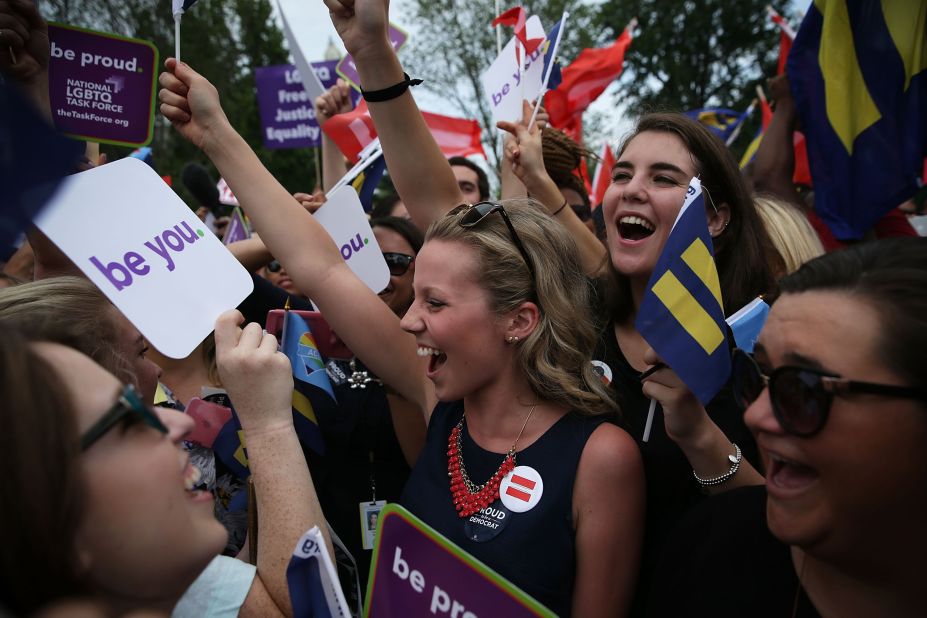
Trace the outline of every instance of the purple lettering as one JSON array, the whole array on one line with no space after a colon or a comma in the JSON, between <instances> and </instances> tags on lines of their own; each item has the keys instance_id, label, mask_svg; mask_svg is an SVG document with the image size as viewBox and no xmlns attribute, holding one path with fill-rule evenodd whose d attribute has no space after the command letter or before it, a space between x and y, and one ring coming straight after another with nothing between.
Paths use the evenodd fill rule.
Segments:
<instances>
[{"instance_id":1,"label":"purple lettering","mask_svg":"<svg viewBox=\"0 0 927 618\"><path fill-rule=\"evenodd\" d=\"M99 271L103 273L113 286L119 291L132 284L132 277L128 270L118 262L110 262L105 266L95 257L90 257L90 261L97 267ZM121 273L121 277L116 277L113 273Z\"/></svg>"},{"instance_id":2,"label":"purple lettering","mask_svg":"<svg viewBox=\"0 0 927 618\"><path fill-rule=\"evenodd\" d=\"M350 243L351 247L354 252L358 251L363 248L363 242L359 233L358 233L355 238L350 239Z\"/></svg>"},{"instance_id":3,"label":"purple lettering","mask_svg":"<svg viewBox=\"0 0 927 618\"><path fill-rule=\"evenodd\" d=\"M137 275L146 275L150 270L150 266L146 265L143 257L139 254L135 252L127 252L124 256L123 260L128 268Z\"/></svg>"},{"instance_id":4,"label":"purple lettering","mask_svg":"<svg viewBox=\"0 0 927 618\"><path fill-rule=\"evenodd\" d=\"M162 234L165 243L171 250L179 252L184 250L184 244L179 235L172 230L165 230ZM173 241L172 240L176 242L176 247Z\"/></svg>"},{"instance_id":5,"label":"purple lettering","mask_svg":"<svg viewBox=\"0 0 927 618\"><path fill-rule=\"evenodd\" d=\"M352 255L352 250L350 244L344 244L341 248L341 253L344 260L349 260Z\"/></svg>"},{"instance_id":6,"label":"purple lettering","mask_svg":"<svg viewBox=\"0 0 927 618\"><path fill-rule=\"evenodd\" d=\"M192 244L200 238L195 231L191 227L188 222L183 222L179 225L175 225L174 229L178 235L179 234L182 239L188 243ZM183 233L184 228L188 234Z\"/></svg>"},{"instance_id":7,"label":"purple lettering","mask_svg":"<svg viewBox=\"0 0 927 618\"><path fill-rule=\"evenodd\" d=\"M173 271L175 267L172 257L170 255L170 251L164 246L164 242L160 237L156 236L153 240L157 243L157 247L152 244L152 241L146 241L144 245L165 260L168 271Z\"/></svg>"}]
</instances>

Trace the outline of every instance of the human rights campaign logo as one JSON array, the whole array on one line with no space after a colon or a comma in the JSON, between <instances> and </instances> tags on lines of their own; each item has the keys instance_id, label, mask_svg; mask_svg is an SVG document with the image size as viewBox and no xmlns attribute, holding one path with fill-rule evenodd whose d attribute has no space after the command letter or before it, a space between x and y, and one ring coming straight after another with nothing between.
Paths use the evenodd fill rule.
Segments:
<instances>
[{"instance_id":1,"label":"human rights campaign logo","mask_svg":"<svg viewBox=\"0 0 927 618\"><path fill-rule=\"evenodd\" d=\"M703 405L707 404L727 381L730 374L730 355L726 341L723 306L719 279L712 252L712 241L707 227L704 200L699 179L693 178L688 188L685 202L666 243L649 282L634 325L665 363L672 368Z\"/></svg>"}]
</instances>

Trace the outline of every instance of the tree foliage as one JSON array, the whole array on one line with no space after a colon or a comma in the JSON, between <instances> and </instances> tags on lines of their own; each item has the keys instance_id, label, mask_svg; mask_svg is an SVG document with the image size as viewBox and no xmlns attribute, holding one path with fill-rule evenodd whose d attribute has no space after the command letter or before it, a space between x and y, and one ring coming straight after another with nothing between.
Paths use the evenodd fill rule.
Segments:
<instances>
[{"instance_id":1,"label":"tree foliage","mask_svg":"<svg viewBox=\"0 0 927 618\"><path fill-rule=\"evenodd\" d=\"M288 63L288 56L283 35L273 19L270 0L211 0L197 3L182 17L182 59L209 79L217 87L228 118L279 181L291 191L311 191L315 184L314 150L265 150L262 145L254 77L255 69L263 66ZM158 48L161 60L174 55L174 27L169 4L166 0L48 0L39 5L43 14L48 20L151 41ZM175 189L190 205L195 203L178 180L184 163L194 161L210 166L203 154L176 133L161 116L157 113L152 148L159 173L173 176ZM112 160L127 155L132 149L104 145L102 149Z\"/></svg>"},{"instance_id":2,"label":"tree foliage","mask_svg":"<svg viewBox=\"0 0 927 618\"><path fill-rule=\"evenodd\" d=\"M496 34L490 23L496 15L495 0L403 0L403 17L421 26L410 39L408 52L403 51L403 59L409 73L426 80L422 86L455 106L461 115L478 120L484 129L484 144L491 168L498 169L499 133L494 127L491 110L482 91L480 76L497 56ZM566 6L571 6L568 27L558 57L571 58L583 47L595 46L599 42L594 22L595 13L592 7L562 0L526 0L520 3L530 15L537 15L548 31L560 18ZM512 28L503 28L503 46L513 35ZM502 3L502 11L516 3Z\"/></svg>"}]
</instances>

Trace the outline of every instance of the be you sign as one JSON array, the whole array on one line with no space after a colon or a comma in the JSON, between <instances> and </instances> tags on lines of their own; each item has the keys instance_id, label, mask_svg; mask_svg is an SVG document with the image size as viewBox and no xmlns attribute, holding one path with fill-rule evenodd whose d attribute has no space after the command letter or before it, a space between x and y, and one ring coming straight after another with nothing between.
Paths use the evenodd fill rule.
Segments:
<instances>
[{"instance_id":1,"label":"be you sign","mask_svg":"<svg viewBox=\"0 0 927 618\"><path fill-rule=\"evenodd\" d=\"M125 315L158 350L171 358L184 358L210 333L219 314L238 305L254 289L251 277L223 245L148 165L137 159L127 158L68 177L35 223Z\"/></svg>"}]
</instances>

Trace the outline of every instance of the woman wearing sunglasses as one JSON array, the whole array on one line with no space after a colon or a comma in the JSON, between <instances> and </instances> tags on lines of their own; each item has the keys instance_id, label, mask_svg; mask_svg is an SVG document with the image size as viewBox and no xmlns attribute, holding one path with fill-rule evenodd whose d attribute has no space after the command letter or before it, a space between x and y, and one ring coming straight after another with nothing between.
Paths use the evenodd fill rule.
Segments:
<instances>
[{"instance_id":1,"label":"woman wearing sunglasses","mask_svg":"<svg viewBox=\"0 0 927 618\"><path fill-rule=\"evenodd\" d=\"M225 547L226 531L214 517L212 495L196 489L199 477L181 443L193 428L193 420L178 411L147 406L136 391L77 350L53 343L25 344L7 325L0 326L4 433L0 447L17 465L11 468L2 487L3 508L0 517L3 528L15 532L5 541L0 607L22 616L63 597L92 596L116 615L142 608L183 616L221 615L220 608L258 615L282 615L291 611L285 571L295 540L323 519L292 421L290 402L292 377L288 359L277 351L276 340L254 323L240 330L238 312L227 312L217 321L216 332L220 371L231 391L246 440L260 513L257 569L236 559L216 556Z\"/></svg>"},{"instance_id":2,"label":"woman wearing sunglasses","mask_svg":"<svg viewBox=\"0 0 927 618\"><path fill-rule=\"evenodd\" d=\"M657 579L674 592L658 599L654 615L677 615L916 616L924 616L923 569L927 538L923 523L927 517L927 460L922 456L927 437L927 239L894 239L863 244L815 259L779 282L783 294L774 304L756 346L754 359L738 351L734 366L735 394L746 410L745 420L756 437L766 472L766 487L741 490L712 500L691 515L668 545ZM714 594L708 583L722 563L739 567L725 569L725 585ZM723 531L708 522L724 520Z\"/></svg>"},{"instance_id":3,"label":"woman wearing sunglasses","mask_svg":"<svg viewBox=\"0 0 927 618\"><path fill-rule=\"evenodd\" d=\"M631 437L600 418L615 409L584 352L594 345L595 333L586 310L589 291L573 241L566 232L532 204L466 206L432 226L415 263L415 299L401 324L388 308L353 274L326 233L269 174L222 113L215 87L187 66L169 59L160 78L161 111L181 134L205 151L230 185L268 247L293 276L298 286L312 297L335 331L370 369L431 419L426 445L404 494L404 501L428 523L561 615L610 616L624 612L631 600L642 534L643 482L638 451ZM502 503L502 479L514 468L522 489L510 488L522 503L509 506Z\"/></svg>"}]
</instances>

